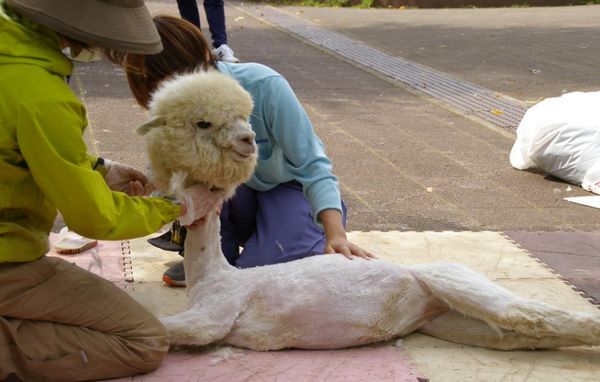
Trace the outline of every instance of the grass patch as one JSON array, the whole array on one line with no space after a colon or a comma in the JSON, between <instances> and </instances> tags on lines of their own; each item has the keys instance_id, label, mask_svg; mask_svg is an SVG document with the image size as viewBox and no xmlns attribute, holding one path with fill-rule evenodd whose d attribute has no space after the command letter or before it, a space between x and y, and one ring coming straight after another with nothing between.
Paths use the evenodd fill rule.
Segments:
<instances>
[{"instance_id":1,"label":"grass patch","mask_svg":"<svg viewBox=\"0 0 600 382\"><path fill-rule=\"evenodd\" d=\"M279 5L300 6L317 7L326 7L367 8L372 8L376 7L375 0L360 0L360 4L356 5L357 0L351 1L353 0L268 0L264 1L256 1L259 2L272 4Z\"/></svg>"},{"instance_id":2,"label":"grass patch","mask_svg":"<svg viewBox=\"0 0 600 382\"><path fill-rule=\"evenodd\" d=\"M248 0L251 2L263 3L277 5L300 6L315 7L356 8L360 9L381 8L408 9L418 9L418 6L406 6L397 4L385 6L381 6L380 0ZM528 0L515 0L514 4L506 3L500 7L517 8L527 8L532 7ZM600 4L600 0L567 0L564 5L589 5ZM461 6L456 6L451 8L479 8L480 5L470 4L465 0L465 4Z\"/></svg>"},{"instance_id":3,"label":"grass patch","mask_svg":"<svg viewBox=\"0 0 600 382\"><path fill-rule=\"evenodd\" d=\"M347 6L347 0L268 0L266 1L259 1L259 2L282 5L298 6L319 7L342 7Z\"/></svg>"}]
</instances>

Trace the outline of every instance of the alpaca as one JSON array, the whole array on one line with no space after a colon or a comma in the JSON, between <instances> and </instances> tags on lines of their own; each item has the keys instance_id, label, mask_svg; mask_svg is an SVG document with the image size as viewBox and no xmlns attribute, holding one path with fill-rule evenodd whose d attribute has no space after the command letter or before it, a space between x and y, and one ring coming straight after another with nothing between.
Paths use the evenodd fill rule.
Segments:
<instances>
[{"instance_id":1,"label":"alpaca","mask_svg":"<svg viewBox=\"0 0 600 382\"><path fill-rule=\"evenodd\" d=\"M263 351L287 348L316 349L335 349L374 343L404 336L416 331L456 343L503 350L544 348L600 344L600 314L571 312L536 300L521 298L463 266L446 263L437 263L411 266L395 264L381 260L347 259L341 254L314 256L292 262L240 270L229 265L220 249L220 222L217 211L213 210L206 217L206 223L188 228L184 261L187 282L188 310L160 320L168 329L171 345L204 345L217 343ZM252 102L248 94L232 79L212 70L177 77L165 83L154 95L150 109L152 120L139 129L145 135L152 166L159 187L167 190L174 174L181 171L186 174L185 182L177 188L201 183L208 189L217 189L226 197L232 195L236 186L250 177L256 161L256 149L250 127L245 121L250 114Z\"/></svg>"}]
</instances>

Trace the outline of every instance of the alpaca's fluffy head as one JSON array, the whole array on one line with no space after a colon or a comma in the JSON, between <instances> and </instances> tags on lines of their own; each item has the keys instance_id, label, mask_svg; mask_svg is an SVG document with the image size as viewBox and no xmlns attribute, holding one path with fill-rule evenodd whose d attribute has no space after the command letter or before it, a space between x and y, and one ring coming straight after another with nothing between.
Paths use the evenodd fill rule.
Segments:
<instances>
[{"instance_id":1,"label":"alpaca's fluffy head","mask_svg":"<svg viewBox=\"0 0 600 382\"><path fill-rule=\"evenodd\" d=\"M186 173L186 186L195 183L204 183L224 190L227 196L231 196L237 186L247 180L252 175L256 162L256 152L255 135L247 121L253 108L251 96L235 80L216 71L209 71L177 76L173 79L165 82L153 95L150 105L150 121L138 128L139 133L145 135L154 183L160 191L169 192L171 178L176 173Z\"/></svg>"}]
</instances>

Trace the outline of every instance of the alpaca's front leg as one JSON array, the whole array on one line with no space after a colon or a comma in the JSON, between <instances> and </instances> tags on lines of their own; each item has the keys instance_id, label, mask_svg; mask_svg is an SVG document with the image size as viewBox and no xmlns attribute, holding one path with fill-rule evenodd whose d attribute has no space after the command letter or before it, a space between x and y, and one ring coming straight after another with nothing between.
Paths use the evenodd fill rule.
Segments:
<instances>
[{"instance_id":1,"label":"alpaca's front leg","mask_svg":"<svg viewBox=\"0 0 600 382\"><path fill-rule=\"evenodd\" d=\"M170 345L199 345L197 346L207 345L218 341L222 339L229 333L231 326L226 322L216 320L203 313L192 310L189 310L178 314L160 319L161 323L164 325L168 332Z\"/></svg>"}]
</instances>

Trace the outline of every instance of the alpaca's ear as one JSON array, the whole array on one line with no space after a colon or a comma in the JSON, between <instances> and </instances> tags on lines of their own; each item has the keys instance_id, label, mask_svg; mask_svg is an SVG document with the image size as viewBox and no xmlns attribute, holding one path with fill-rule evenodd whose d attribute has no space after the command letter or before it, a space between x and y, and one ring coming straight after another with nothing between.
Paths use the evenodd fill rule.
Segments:
<instances>
[{"instance_id":1,"label":"alpaca's ear","mask_svg":"<svg viewBox=\"0 0 600 382\"><path fill-rule=\"evenodd\" d=\"M156 117L141 125L136 128L136 132L141 135L143 135L147 133L152 128L166 125L166 120L162 117Z\"/></svg>"}]
</instances>

